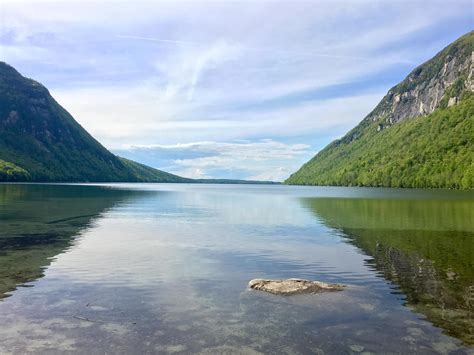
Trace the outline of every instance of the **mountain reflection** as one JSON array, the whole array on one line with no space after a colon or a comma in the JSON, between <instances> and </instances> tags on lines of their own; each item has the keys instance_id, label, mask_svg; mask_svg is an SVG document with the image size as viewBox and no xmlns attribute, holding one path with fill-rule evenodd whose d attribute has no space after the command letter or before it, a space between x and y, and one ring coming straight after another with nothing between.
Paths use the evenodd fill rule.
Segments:
<instances>
[{"instance_id":1,"label":"mountain reflection","mask_svg":"<svg viewBox=\"0 0 474 355\"><path fill-rule=\"evenodd\" d=\"M0 184L0 299L6 297L19 286L42 277L45 269L49 266L55 256L67 250L79 233L92 225L93 221L109 209L147 192L94 186L66 185L18 185Z\"/></svg>"},{"instance_id":2,"label":"mountain reflection","mask_svg":"<svg viewBox=\"0 0 474 355\"><path fill-rule=\"evenodd\" d=\"M426 200L416 199L410 200L392 199L304 198L301 203L310 210L328 227L339 230L347 239L351 243L372 257L367 263L376 270L386 279L397 285L397 290L405 295L407 305L424 316L435 325L441 327L448 334L456 337L469 344L474 344L474 203L473 199L457 200Z\"/></svg>"}]
</instances>

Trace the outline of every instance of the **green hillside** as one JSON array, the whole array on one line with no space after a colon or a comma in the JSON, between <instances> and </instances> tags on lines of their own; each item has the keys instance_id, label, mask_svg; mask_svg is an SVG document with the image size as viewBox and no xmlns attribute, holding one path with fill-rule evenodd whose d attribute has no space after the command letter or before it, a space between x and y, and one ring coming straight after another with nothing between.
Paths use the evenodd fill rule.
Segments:
<instances>
[{"instance_id":1,"label":"green hillside","mask_svg":"<svg viewBox=\"0 0 474 355\"><path fill-rule=\"evenodd\" d=\"M183 182L188 180L120 158L111 153L78 124L70 114L56 102L45 87L33 80L24 77L13 68L5 63L0 62L0 181L21 181L106 182L119 182L123 181L136 182Z\"/></svg>"},{"instance_id":2,"label":"green hillside","mask_svg":"<svg viewBox=\"0 0 474 355\"><path fill-rule=\"evenodd\" d=\"M287 180L291 184L314 185L417 187L473 189L474 185L474 97L471 95L459 104L445 109L439 109L427 116L400 122L389 129L377 132L378 122L373 122L363 128L358 139L348 144L338 141L332 143Z\"/></svg>"},{"instance_id":3,"label":"green hillside","mask_svg":"<svg viewBox=\"0 0 474 355\"><path fill-rule=\"evenodd\" d=\"M289 178L285 183L304 185L376 186L398 187L474 189L474 103L472 67L472 61L474 46L474 31L467 34L437 54L434 58L415 69L405 80L391 89L374 110L361 123L342 138L331 143Z\"/></svg>"}]
</instances>

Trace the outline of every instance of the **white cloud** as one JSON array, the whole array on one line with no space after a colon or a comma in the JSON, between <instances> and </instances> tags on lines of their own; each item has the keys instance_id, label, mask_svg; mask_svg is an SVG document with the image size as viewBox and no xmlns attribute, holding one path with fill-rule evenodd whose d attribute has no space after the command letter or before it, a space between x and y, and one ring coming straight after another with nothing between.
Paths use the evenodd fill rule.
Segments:
<instances>
[{"instance_id":1,"label":"white cloud","mask_svg":"<svg viewBox=\"0 0 474 355\"><path fill-rule=\"evenodd\" d=\"M212 173L217 170L219 173L236 171L245 172L245 177L252 179L261 179L277 181L283 181L290 173L289 165L296 170L301 158L307 159L308 155L313 154L309 150L309 145L303 144L287 144L269 139L265 139L253 142L218 142L208 141L168 145L142 145L125 147L129 154L146 153L152 153L158 156L165 157L181 156L181 159L173 159L171 169L173 173L193 178L219 177Z\"/></svg>"},{"instance_id":2,"label":"white cloud","mask_svg":"<svg viewBox=\"0 0 474 355\"><path fill-rule=\"evenodd\" d=\"M174 173L184 177L186 177L194 179L209 179L213 178L203 169L198 167L190 167L190 168L174 171Z\"/></svg>"},{"instance_id":3,"label":"white cloud","mask_svg":"<svg viewBox=\"0 0 474 355\"><path fill-rule=\"evenodd\" d=\"M122 148L124 144L132 145L167 144L200 140L213 140L226 141L240 139L250 139L262 137L295 137L299 135L318 135L330 129L335 129L341 134L362 119L381 98L382 93L317 101L298 102L290 106L261 109L251 109L238 111L226 110L225 106L218 103L198 101L189 102L183 101L180 106L172 95L161 94L154 87L144 86L143 87L86 89L59 91L53 91L53 95L65 106L82 125L108 147L114 149Z\"/></svg>"}]
</instances>

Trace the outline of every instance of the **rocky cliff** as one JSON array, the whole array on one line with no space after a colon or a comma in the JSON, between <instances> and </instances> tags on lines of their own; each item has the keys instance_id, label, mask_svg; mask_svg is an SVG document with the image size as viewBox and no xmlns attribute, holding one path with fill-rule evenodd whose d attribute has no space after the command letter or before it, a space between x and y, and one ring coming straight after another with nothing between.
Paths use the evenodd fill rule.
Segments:
<instances>
[{"instance_id":1,"label":"rocky cliff","mask_svg":"<svg viewBox=\"0 0 474 355\"><path fill-rule=\"evenodd\" d=\"M474 32L470 32L438 53L434 58L414 69L401 83L390 89L382 100L366 119L382 123L380 128L385 128L402 120L432 113L435 109L449 107L458 102L462 93L467 90L473 92L474 88L473 68L474 48Z\"/></svg>"}]
</instances>

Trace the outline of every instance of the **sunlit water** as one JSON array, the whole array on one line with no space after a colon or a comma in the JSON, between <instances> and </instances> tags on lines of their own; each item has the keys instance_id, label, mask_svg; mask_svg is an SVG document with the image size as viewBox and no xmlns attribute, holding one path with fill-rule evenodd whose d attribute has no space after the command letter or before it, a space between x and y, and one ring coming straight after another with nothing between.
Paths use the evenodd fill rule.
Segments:
<instances>
[{"instance_id":1,"label":"sunlit water","mask_svg":"<svg viewBox=\"0 0 474 355\"><path fill-rule=\"evenodd\" d=\"M474 353L474 194L469 192L414 190L233 185L203 185L121 184L96 186L78 185L0 185L0 353L50 352L109 353L336 353ZM295 277L348 284L343 292L282 297L246 289L248 281L254 278L286 278Z\"/></svg>"}]
</instances>

